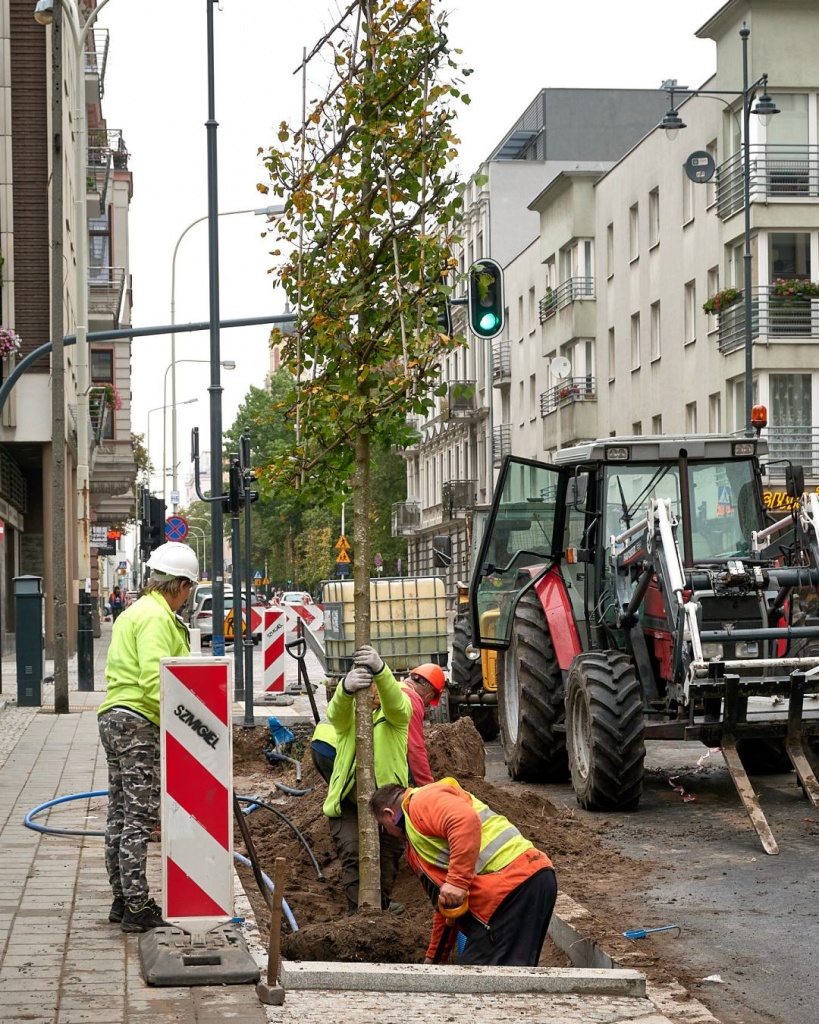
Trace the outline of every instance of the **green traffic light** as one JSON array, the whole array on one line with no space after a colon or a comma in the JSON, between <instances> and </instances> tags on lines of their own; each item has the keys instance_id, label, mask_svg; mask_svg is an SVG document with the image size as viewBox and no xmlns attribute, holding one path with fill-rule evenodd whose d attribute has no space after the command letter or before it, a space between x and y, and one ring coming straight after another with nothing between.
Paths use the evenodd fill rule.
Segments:
<instances>
[{"instance_id":1,"label":"green traffic light","mask_svg":"<svg viewBox=\"0 0 819 1024\"><path fill-rule=\"evenodd\" d=\"M482 331L488 332L494 330L499 325L499 318L494 312L487 312L482 314L479 320L479 326Z\"/></svg>"}]
</instances>

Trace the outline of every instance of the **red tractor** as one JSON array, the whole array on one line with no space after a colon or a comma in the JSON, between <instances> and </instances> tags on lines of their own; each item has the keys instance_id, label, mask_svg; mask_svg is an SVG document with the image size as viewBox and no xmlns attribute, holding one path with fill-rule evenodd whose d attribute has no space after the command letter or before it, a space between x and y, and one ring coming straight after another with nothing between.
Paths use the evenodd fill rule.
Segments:
<instances>
[{"instance_id":1,"label":"red tractor","mask_svg":"<svg viewBox=\"0 0 819 1024\"><path fill-rule=\"evenodd\" d=\"M585 808L612 811L636 808L641 796L646 739L686 739L721 748L739 794L767 852L779 852L746 772L795 769L804 792L819 808L819 787L811 762L819 728L819 622L802 609L807 594L814 601L819 578L819 496L805 494L801 467L786 467L793 512L774 524L763 505L760 461L768 452L764 439L722 435L606 438L559 451L555 465L510 458L503 465L470 585L471 626L474 646L497 653L497 700L503 750L511 777L523 781L563 781L570 775L578 802Z\"/></svg>"}]
</instances>

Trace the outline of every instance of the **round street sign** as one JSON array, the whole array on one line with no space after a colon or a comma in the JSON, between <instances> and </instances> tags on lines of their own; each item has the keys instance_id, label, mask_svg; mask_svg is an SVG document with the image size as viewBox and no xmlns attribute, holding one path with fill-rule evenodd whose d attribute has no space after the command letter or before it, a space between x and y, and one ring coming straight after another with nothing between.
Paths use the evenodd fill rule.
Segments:
<instances>
[{"instance_id":1,"label":"round street sign","mask_svg":"<svg viewBox=\"0 0 819 1024\"><path fill-rule=\"evenodd\" d=\"M187 536L189 531L187 521L182 517L177 515L173 515L167 518L165 526L165 537L167 541L183 541Z\"/></svg>"}]
</instances>

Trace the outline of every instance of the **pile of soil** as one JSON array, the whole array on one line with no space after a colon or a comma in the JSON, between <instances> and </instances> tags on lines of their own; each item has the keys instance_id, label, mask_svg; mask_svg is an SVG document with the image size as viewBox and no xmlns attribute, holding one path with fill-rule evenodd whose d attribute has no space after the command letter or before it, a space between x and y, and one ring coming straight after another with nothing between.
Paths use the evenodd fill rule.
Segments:
<instances>
[{"instance_id":1,"label":"pile of soil","mask_svg":"<svg viewBox=\"0 0 819 1024\"><path fill-rule=\"evenodd\" d=\"M255 810L246 818L262 869L272 879L276 857L285 857L287 874L283 894L300 929L293 934L286 926L282 935L282 954L286 959L361 962L421 963L428 941L433 911L417 879L403 860L392 899L407 907L399 917L386 913L347 917L346 901L339 883L340 872L322 807L328 787L314 767L308 750L296 742L288 753L302 763L299 781L295 767L286 762L270 763L262 750L270 745L268 729L234 730L234 784L237 795L258 797L290 820L292 827L265 807ZM672 981L672 970L666 970L654 947L643 953L621 936L623 925L639 907L640 881L648 871L646 864L625 858L616 850L603 846L597 835L574 816L570 808L557 808L525 786L499 787L484 780L484 743L468 717L454 723L427 725L426 740L434 777L452 776L481 800L510 819L528 839L550 856L555 865L559 889L583 904L592 914L583 930L624 965L641 970L657 981ZM249 868L238 868L261 929L266 933L270 915ZM567 956L547 940L540 963L544 966L570 966ZM275 783L309 791L304 796L292 796L277 788ZM312 850L323 877L319 876L295 828ZM236 851L245 851L238 825L235 834Z\"/></svg>"}]
</instances>

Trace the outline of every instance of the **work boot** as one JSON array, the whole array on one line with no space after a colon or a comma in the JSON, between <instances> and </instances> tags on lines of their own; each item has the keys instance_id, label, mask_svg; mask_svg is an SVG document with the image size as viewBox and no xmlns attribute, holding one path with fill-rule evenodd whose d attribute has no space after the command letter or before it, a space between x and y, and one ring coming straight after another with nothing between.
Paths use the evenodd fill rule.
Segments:
<instances>
[{"instance_id":1,"label":"work boot","mask_svg":"<svg viewBox=\"0 0 819 1024\"><path fill-rule=\"evenodd\" d=\"M123 919L126 904L123 896L115 896L110 909L108 920L112 923L120 923Z\"/></svg>"},{"instance_id":2,"label":"work boot","mask_svg":"<svg viewBox=\"0 0 819 1024\"><path fill-rule=\"evenodd\" d=\"M152 899L148 899L141 906L137 907L126 905L121 924L122 932L140 933L161 927L171 927L161 916L161 909Z\"/></svg>"}]
</instances>

